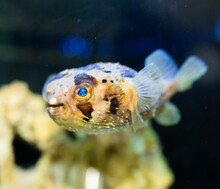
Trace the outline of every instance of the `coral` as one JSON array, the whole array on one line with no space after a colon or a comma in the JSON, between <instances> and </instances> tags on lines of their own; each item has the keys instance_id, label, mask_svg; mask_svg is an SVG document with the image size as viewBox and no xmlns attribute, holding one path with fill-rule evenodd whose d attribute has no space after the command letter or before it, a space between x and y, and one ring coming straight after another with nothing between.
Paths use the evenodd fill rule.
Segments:
<instances>
[{"instance_id":1,"label":"coral","mask_svg":"<svg viewBox=\"0 0 220 189\"><path fill-rule=\"evenodd\" d=\"M136 133L127 132L123 132L115 134L99 135L87 135L79 133L72 133L67 131L56 125L46 112L44 102L41 96L32 93L25 82L15 81L9 85L3 86L0 90L0 188L5 189L15 188L18 189L79 189L90 188L95 189L93 184L99 185L99 189L167 189L173 182L174 178L161 151L160 143L157 135L150 125L147 128L138 130ZM13 145L13 141L16 135L17 135L30 144L41 151L41 155L35 165L30 168L23 168L16 165ZM98 179L93 179L93 183L89 183L92 177Z\"/></svg>"}]
</instances>

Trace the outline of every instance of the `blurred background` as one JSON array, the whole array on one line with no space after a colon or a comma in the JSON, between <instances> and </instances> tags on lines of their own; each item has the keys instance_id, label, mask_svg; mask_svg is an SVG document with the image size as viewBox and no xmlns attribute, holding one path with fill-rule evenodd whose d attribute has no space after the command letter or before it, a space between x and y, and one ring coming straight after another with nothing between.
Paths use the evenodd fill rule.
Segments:
<instances>
[{"instance_id":1,"label":"blurred background","mask_svg":"<svg viewBox=\"0 0 220 189\"><path fill-rule=\"evenodd\" d=\"M220 99L220 0L214 0L135 0L68 0L64 1L56 0L6 0L0 0L0 85L6 84L15 79L25 81L29 84L32 91L40 94L44 83L48 75L55 73L67 68L77 67L100 61L118 62L138 70L142 69L145 57L154 50L162 48L169 52L175 59L180 66L188 55L194 54L205 60L209 68L208 73L188 92L177 94L172 100L180 109L182 113L182 120L180 124L174 127L164 128L153 122L154 127L159 134L163 145L163 150L176 177L175 182L171 189L183 189L220 188L219 180L220 158L219 144L220 120L219 112ZM26 146L20 140L15 140L14 145L16 154L18 150L23 149L25 156L16 156L16 162L22 166L33 163L39 156L38 152Z\"/></svg>"}]
</instances>

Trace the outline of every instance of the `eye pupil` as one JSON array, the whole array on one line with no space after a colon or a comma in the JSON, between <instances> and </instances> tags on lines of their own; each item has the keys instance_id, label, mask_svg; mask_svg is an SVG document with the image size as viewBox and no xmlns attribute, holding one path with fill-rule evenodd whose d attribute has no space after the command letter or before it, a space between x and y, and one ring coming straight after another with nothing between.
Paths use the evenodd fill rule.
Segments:
<instances>
[{"instance_id":1,"label":"eye pupil","mask_svg":"<svg viewBox=\"0 0 220 189\"><path fill-rule=\"evenodd\" d=\"M80 88L78 92L78 95L81 97L85 97L86 96L88 92L86 88Z\"/></svg>"},{"instance_id":2,"label":"eye pupil","mask_svg":"<svg viewBox=\"0 0 220 189\"><path fill-rule=\"evenodd\" d=\"M91 98L93 94L93 86L89 84L91 83L81 83L81 84L77 86L75 90L73 92L73 99L77 101L79 103L83 103L88 102Z\"/></svg>"}]
</instances>

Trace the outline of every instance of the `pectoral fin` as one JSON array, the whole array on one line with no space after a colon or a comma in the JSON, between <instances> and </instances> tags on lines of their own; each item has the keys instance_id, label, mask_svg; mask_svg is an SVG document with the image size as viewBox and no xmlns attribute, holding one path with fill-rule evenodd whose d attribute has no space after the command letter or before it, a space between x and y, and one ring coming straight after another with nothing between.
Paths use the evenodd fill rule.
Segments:
<instances>
[{"instance_id":1,"label":"pectoral fin","mask_svg":"<svg viewBox=\"0 0 220 189\"><path fill-rule=\"evenodd\" d=\"M159 70L155 64L154 63L150 63L144 68L134 77L133 82L136 88L138 97L137 102L134 108L134 110L132 114L132 122L134 130L137 126L138 128L141 123L144 125L144 122L140 114L142 112L146 111L151 108L155 106L161 96L162 90L161 74Z\"/></svg>"},{"instance_id":2,"label":"pectoral fin","mask_svg":"<svg viewBox=\"0 0 220 189\"><path fill-rule=\"evenodd\" d=\"M155 119L155 121L161 125L166 126L173 126L179 123L181 119L181 114L179 110L176 105L175 105L172 103L168 101L169 102L167 102L163 105L161 107L157 113L154 119Z\"/></svg>"}]
</instances>

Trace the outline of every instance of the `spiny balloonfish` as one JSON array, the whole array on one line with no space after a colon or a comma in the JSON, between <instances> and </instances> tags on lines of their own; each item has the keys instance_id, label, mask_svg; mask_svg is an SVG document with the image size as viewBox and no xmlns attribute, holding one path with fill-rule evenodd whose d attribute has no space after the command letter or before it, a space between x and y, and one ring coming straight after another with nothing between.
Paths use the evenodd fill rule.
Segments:
<instances>
[{"instance_id":1,"label":"spiny balloonfish","mask_svg":"<svg viewBox=\"0 0 220 189\"><path fill-rule=\"evenodd\" d=\"M172 125L176 123L180 120L180 114L178 108L168 100L177 92L185 91L190 88L195 81L207 72L207 66L202 60L195 56L190 56L179 69L172 57L167 54L164 50L159 49L148 56L145 60L145 66L142 70L138 72L128 67L115 63L96 63L83 67L64 70L48 80L44 85L43 94L50 117L58 124L68 130L76 132L83 132L89 134L94 134L116 132L126 128L139 128L145 126L147 120L153 118L162 125Z\"/></svg>"}]
</instances>

